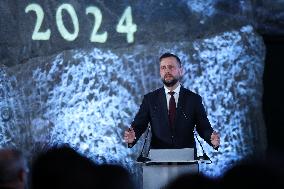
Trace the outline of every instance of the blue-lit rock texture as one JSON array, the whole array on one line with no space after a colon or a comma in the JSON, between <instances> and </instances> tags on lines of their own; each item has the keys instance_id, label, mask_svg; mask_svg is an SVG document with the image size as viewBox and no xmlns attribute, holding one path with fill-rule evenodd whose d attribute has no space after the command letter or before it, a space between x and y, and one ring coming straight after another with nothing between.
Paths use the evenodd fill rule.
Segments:
<instances>
[{"instance_id":1,"label":"blue-lit rock texture","mask_svg":"<svg viewBox=\"0 0 284 189\"><path fill-rule=\"evenodd\" d=\"M200 139L205 151L211 158L212 164L200 164L200 171L210 176L218 176L237 162L252 155L262 156L266 147L265 128L262 115L262 78L264 66L265 49L262 39L256 31L255 22L252 18L252 1L205 1L196 0L168 1L155 1L131 3L123 0L116 10L113 6L114 1L99 1L98 5L104 14L102 30L108 30L112 38L104 44L92 43L88 41L90 30L90 20L85 20L85 8L90 5L88 0L78 5L75 0L69 3L77 6L77 15L81 15L83 22L78 39L72 42L65 42L57 33L48 41L31 41L34 20L29 20L31 15L24 12L26 2L18 1L19 5L0 1L0 8L9 7L1 12L1 18L12 18L11 13L18 12L18 18L6 26L1 21L0 40L0 63L7 65L0 67L0 146L18 146L29 156L52 145L68 143L98 163L117 163L123 165L139 175L140 168L133 163L140 152L143 142L143 137L133 149L128 149L123 141L123 132L130 124L138 109L144 94L162 86L159 76L159 66L158 59L161 54L168 51L175 53L181 58L185 71L182 83L187 88L201 94L211 125L221 134L221 144L219 151L215 151ZM123 10L128 4L132 4L133 18L138 27L133 44L125 43L125 36L111 32ZM46 16L42 28L51 27L52 32L56 31L54 20L51 15L55 14L53 9L59 2L50 3L44 2ZM198 146L198 155L202 154L201 146ZM18 30L14 34L14 25ZM22 19L28 20L26 25Z\"/></svg>"},{"instance_id":2,"label":"blue-lit rock texture","mask_svg":"<svg viewBox=\"0 0 284 189\"><path fill-rule=\"evenodd\" d=\"M203 96L204 104L213 127L221 134L221 146L218 153L203 142L206 153L212 158L213 164L200 164L201 169L206 175L217 176L236 162L253 154L261 154L265 148L265 128L263 124L261 109L262 83L264 48L262 40L253 30L252 26L245 26L237 30L228 31L209 38L196 40L192 42L168 43L151 46L151 52L148 46L140 46L129 52L125 49L114 50L88 49L82 49L66 51L50 57L43 57L31 59L27 63L9 68L1 68L1 118L1 146L10 145L21 147L29 154L37 148L57 144L68 143L99 163L105 162L122 164L128 167L132 165L141 148L142 141L133 149L127 149L123 141L123 132L130 124L141 102L143 94L160 86L159 69L157 55L167 51L171 51L181 57L185 70L183 85ZM3 108L8 108L12 115L6 117ZM202 154L200 147L197 154Z\"/></svg>"}]
</instances>

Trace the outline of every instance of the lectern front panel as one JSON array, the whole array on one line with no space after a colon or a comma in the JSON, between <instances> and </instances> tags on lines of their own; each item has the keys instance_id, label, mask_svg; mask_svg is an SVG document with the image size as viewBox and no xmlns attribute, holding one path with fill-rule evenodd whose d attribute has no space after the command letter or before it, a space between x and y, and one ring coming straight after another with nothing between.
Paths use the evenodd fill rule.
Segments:
<instances>
[{"instance_id":1,"label":"lectern front panel","mask_svg":"<svg viewBox=\"0 0 284 189\"><path fill-rule=\"evenodd\" d=\"M158 163L154 164L152 163L148 164L144 164L142 165L143 171L143 189L159 189L164 187L169 183L179 176L188 173L197 174L199 170L197 161L193 163L169 163L171 164L165 163Z\"/></svg>"}]
</instances>

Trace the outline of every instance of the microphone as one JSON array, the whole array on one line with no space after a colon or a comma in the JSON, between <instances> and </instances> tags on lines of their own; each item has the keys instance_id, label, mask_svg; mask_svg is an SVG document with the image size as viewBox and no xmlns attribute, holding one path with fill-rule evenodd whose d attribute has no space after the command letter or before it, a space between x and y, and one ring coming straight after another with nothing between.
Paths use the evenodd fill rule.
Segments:
<instances>
[{"instance_id":1,"label":"microphone","mask_svg":"<svg viewBox=\"0 0 284 189\"><path fill-rule=\"evenodd\" d=\"M200 146L202 150L202 155L197 157L197 160L200 161L206 161L208 165L209 164L212 163L212 162L208 155L206 154L202 145L198 138L198 137L195 131L195 127L194 129L194 135ZM210 163L207 162L210 161Z\"/></svg>"},{"instance_id":2,"label":"microphone","mask_svg":"<svg viewBox=\"0 0 284 189\"><path fill-rule=\"evenodd\" d=\"M143 157L141 154L137 159L136 161L139 162L144 163L148 161L150 161L152 160L146 157Z\"/></svg>"},{"instance_id":3,"label":"microphone","mask_svg":"<svg viewBox=\"0 0 284 189\"><path fill-rule=\"evenodd\" d=\"M147 132L145 137L142 149L140 154L136 161L139 162L146 163L144 162L151 161L151 159L143 156L143 153L146 142L147 141L150 128L150 126L147 127ZM148 157L148 152L147 155Z\"/></svg>"},{"instance_id":4,"label":"microphone","mask_svg":"<svg viewBox=\"0 0 284 189\"><path fill-rule=\"evenodd\" d=\"M210 163L212 163L211 159L209 157L205 152L202 145L197 136L197 133L195 131L196 128L194 128L193 132L195 137L197 140L202 150L203 155L202 156L198 156L197 159L199 161L210 161ZM189 119L189 115L188 117L183 110L183 108L181 108L182 113L185 119L187 120Z\"/></svg>"}]
</instances>

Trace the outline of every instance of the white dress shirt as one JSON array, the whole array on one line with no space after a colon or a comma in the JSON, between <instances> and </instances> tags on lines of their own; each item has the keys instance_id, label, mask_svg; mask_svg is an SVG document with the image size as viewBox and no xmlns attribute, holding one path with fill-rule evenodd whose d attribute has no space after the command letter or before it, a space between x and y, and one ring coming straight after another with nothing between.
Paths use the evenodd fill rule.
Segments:
<instances>
[{"instance_id":1,"label":"white dress shirt","mask_svg":"<svg viewBox=\"0 0 284 189\"><path fill-rule=\"evenodd\" d=\"M180 89L181 85L179 84L177 88L174 90L172 91L175 92L174 95L176 106L177 107L179 96ZM171 95L167 93L170 92L171 92L165 85L164 87L167 101L167 107L169 110L169 103Z\"/></svg>"}]
</instances>

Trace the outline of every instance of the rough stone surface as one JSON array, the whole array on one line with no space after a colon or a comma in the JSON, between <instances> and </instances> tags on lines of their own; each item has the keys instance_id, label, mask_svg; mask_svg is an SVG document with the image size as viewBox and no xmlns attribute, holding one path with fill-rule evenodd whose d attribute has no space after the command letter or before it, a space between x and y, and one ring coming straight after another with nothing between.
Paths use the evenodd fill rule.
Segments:
<instances>
[{"instance_id":1,"label":"rough stone surface","mask_svg":"<svg viewBox=\"0 0 284 189\"><path fill-rule=\"evenodd\" d=\"M177 43L165 43L161 46L157 45L148 46L142 45L135 48L133 52L126 49L121 49L114 51L104 51L96 48L92 49L81 49L62 52L57 55L32 59L23 66L19 65L6 69L6 86L11 86L10 92L13 93L10 107L14 112L13 119L7 124L14 128L10 135L1 132L4 137L15 135L20 138L13 138L10 144L18 146L28 143L29 145L22 147L31 153L35 151L32 147L44 147L55 144L69 143L75 148L100 163L106 162L123 164L128 167L134 166L133 161L139 154L143 139L133 150L127 149L122 139L122 133L129 125L137 110L145 93L161 86L158 74L158 64L157 55L167 51L175 52L184 63L185 73L183 80L183 85L201 95L213 127L221 133L222 148L216 153L212 148L202 141L206 152L212 157L213 164L209 165L201 164L201 171L211 176L219 176L229 167L240 160L256 153L260 155L264 153L266 142L261 110L262 82L264 47L261 38L255 34L251 26L244 26L238 30L234 30L222 33L214 37L187 42ZM202 153L199 146L198 155Z\"/></svg>"},{"instance_id":2,"label":"rough stone surface","mask_svg":"<svg viewBox=\"0 0 284 189\"><path fill-rule=\"evenodd\" d=\"M92 19L88 20L85 14L85 7L92 5L91 1L84 1L80 4L76 1L67 1L76 8L80 24L80 35L74 42L65 42L57 31L54 17L56 8L60 3L41 3L47 13L42 28L50 27L54 34L49 41L31 41L35 15L25 13L26 1L14 3L7 1L0 1L1 18L0 53L1 59L0 63L7 66L0 66L0 146L19 146L29 156L51 145L68 143L97 162L119 163L130 169L139 177L140 169L134 162L141 149L143 139L132 149L127 149L122 140L124 130L128 127L137 111L145 93L160 87L158 56L168 51L178 54L182 61L186 72L182 82L184 86L201 95L212 126L221 133L221 146L218 153L198 137L212 161L212 164L200 164L200 171L210 176L218 176L237 162L251 155L263 155L266 147L265 127L262 118L262 78L264 66L265 49L262 39L257 33L258 29L253 19L252 8L256 2L246 1L213 1L185 0L183 1L155 1L130 3L130 1L122 1L114 7L114 1L97 1L96 5L103 11L103 24L100 31L108 30L111 37L105 44L92 43L88 41ZM126 6L131 5L133 13L133 21L137 24L138 30L135 35L135 43L131 44L126 43L126 37L116 33L114 27ZM11 19L9 24L5 25L7 16ZM200 146L198 146L198 155L202 154Z\"/></svg>"}]
</instances>

